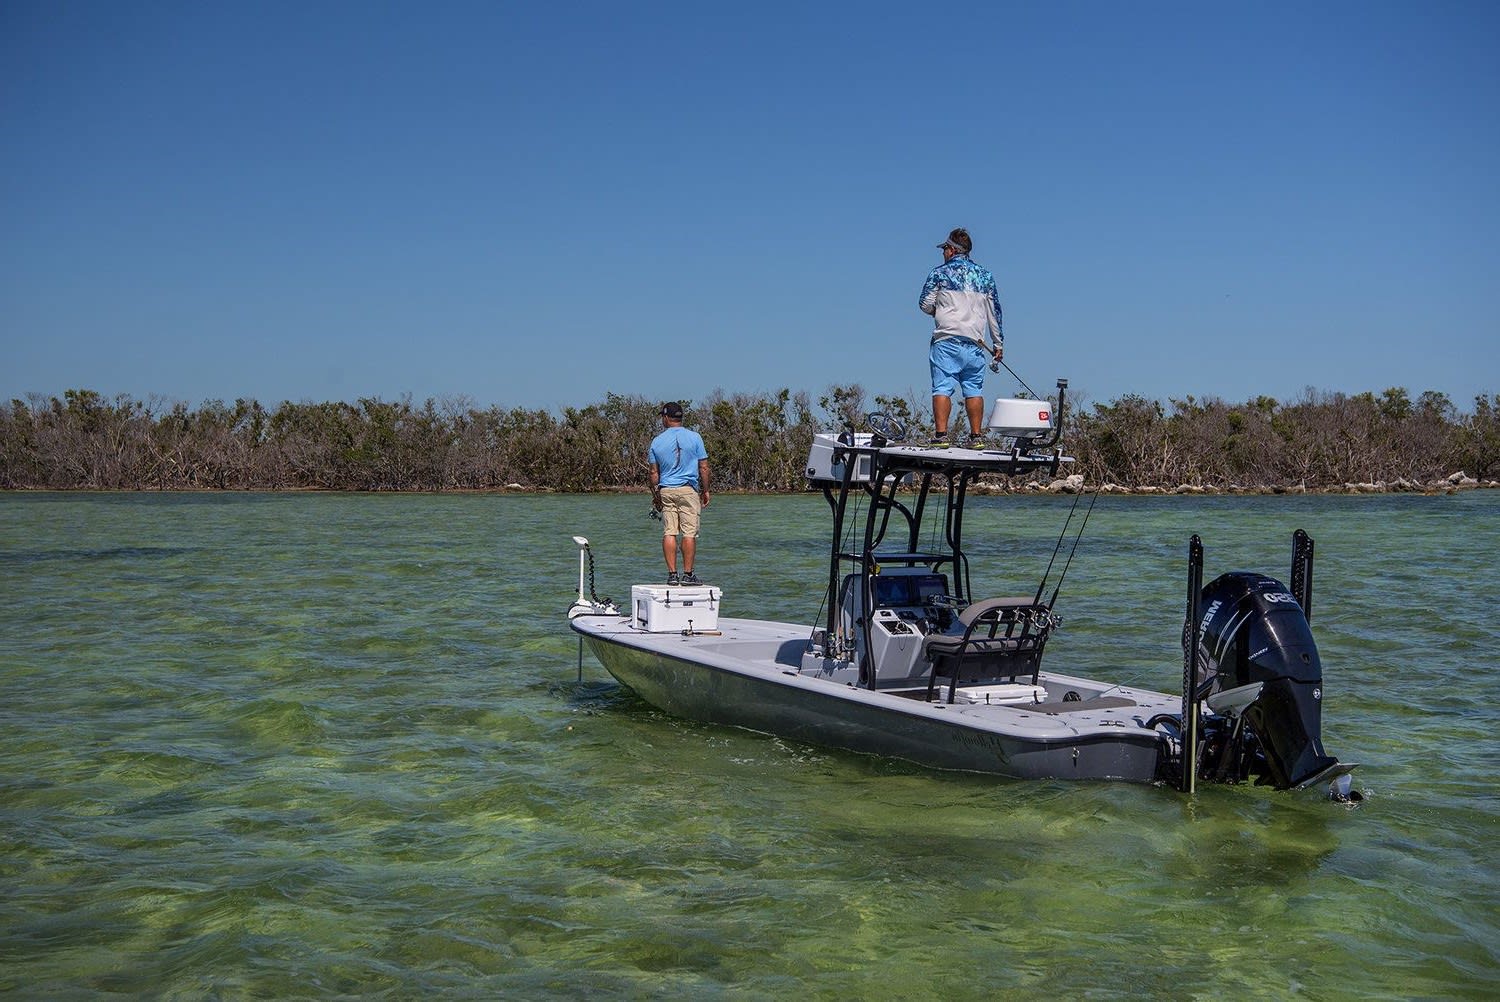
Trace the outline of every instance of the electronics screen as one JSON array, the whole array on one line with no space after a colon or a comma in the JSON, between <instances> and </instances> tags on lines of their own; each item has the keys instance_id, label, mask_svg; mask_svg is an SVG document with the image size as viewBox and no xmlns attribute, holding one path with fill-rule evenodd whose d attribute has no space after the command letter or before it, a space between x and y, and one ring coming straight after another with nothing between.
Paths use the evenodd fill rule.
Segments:
<instances>
[{"instance_id":1,"label":"electronics screen","mask_svg":"<svg viewBox=\"0 0 1500 1002\"><path fill-rule=\"evenodd\" d=\"M917 575L884 575L873 578L875 607L919 606L930 596L947 594L947 583L944 575L934 573Z\"/></svg>"},{"instance_id":2,"label":"electronics screen","mask_svg":"<svg viewBox=\"0 0 1500 1002\"><path fill-rule=\"evenodd\" d=\"M875 606L880 607L903 606L914 604L910 587L910 578L901 576L880 576L874 578L875 596Z\"/></svg>"},{"instance_id":3,"label":"electronics screen","mask_svg":"<svg viewBox=\"0 0 1500 1002\"><path fill-rule=\"evenodd\" d=\"M944 575L935 573L918 576L912 578L915 594L915 602L920 603L929 597L947 594L947 583Z\"/></svg>"}]
</instances>

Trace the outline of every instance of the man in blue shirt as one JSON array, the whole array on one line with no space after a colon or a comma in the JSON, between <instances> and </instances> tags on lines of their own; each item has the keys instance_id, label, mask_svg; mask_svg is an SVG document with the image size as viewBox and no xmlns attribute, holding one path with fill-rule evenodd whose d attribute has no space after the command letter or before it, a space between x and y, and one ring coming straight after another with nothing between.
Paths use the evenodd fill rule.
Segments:
<instances>
[{"instance_id":1,"label":"man in blue shirt","mask_svg":"<svg viewBox=\"0 0 1500 1002\"><path fill-rule=\"evenodd\" d=\"M919 300L919 309L935 318L929 352L935 432L931 447L946 448L949 444L949 424L954 390L961 390L970 426L969 448L983 448L984 399L983 394L984 368L993 360L996 370L1003 355L1002 313L993 273L968 259L973 245L967 230L957 227L939 247L943 250L944 263L932 270L925 282ZM993 333L993 342L986 342L986 335Z\"/></svg>"},{"instance_id":2,"label":"man in blue shirt","mask_svg":"<svg viewBox=\"0 0 1500 1002\"><path fill-rule=\"evenodd\" d=\"M664 429L652 442L649 451L651 489L654 509L661 512L664 527L663 552L668 571L668 585L696 585L701 583L694 571L700 509L710 503L710 472L704 441L698 433L683 427L683 407L676 401L663 404L660 410ZM680 534L683 572L679 577L677 538Z\"/></svg>"}]
</instances>

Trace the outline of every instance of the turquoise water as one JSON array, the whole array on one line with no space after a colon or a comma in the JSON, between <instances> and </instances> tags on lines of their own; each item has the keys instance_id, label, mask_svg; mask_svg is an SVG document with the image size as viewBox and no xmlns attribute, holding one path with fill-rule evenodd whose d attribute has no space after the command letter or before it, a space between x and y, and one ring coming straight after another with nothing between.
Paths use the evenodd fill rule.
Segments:
<instances>
[{"instance_id":1,"label":"turquoise water","mask_svg":"<svg viewBox=\"0 0 1500 1002\"><path fill-rule=\"evenodd\" d=\"M659 532L641 496L0 495L0 989L20 996L681 998L1146 997L1494 997L1500 993L1500 804L1498 800L1500 491L1445 497L1101 499L1062 592L1063 629L1048 650L1049 663L1175 690L1186 536L1204 535L1210 576L1233 568L1287 575L1292 530L1305 527L1318 541L1313 623L1326 670L1325 745L1358 762L1359 809L1253 788L1206 787L1192 801L1170 790L1117 784L1014 783L834 752L661 716L579 656L562 616L576 588L575 532L595 543L599 591L620 596L659 573ZM719 497L707 512L699 568L726 589L726 614L814 620L827 510L821 497ZM1040 574L1070 503L1059 499L978 499L969 518L977 588L1010 594Z\"/></svg>"}]
</instances>

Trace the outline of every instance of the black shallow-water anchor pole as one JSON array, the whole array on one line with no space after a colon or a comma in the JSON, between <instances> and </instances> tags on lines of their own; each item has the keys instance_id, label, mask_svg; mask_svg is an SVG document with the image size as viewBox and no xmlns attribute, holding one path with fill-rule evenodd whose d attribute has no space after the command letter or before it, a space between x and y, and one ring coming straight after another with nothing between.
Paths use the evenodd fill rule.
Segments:
<instances>
[{"instance_id":1,"label":"black shallow-water anchor pole","mask_svg":"<svg viewBox=\"0 0 1500 1002\"><path fill-rule=\"evenodd\" d=\"M1197 678L1199 663L1198 630L1200 626L1203 558L1203 547L1200 537L1195 534L1190 538L1189 550L1186 613L1183 631L1184 653L1183 686L1182 690L1181 769L1180 789L1191 796L1195 791L1198 750L1199 711Z\"/></svg>"},{"instance_id":2,"label":"black shallow-water anchor pole","mask_svg":"<svg viewBox=\"0 0 1500 1002\"><path fill-rule=\"evenodd\" d=\"M1312 616L1311 603L1312 599L1314 540L1303 530L1299 528L1293 535L1293 553L1290 585L1293 596L1301 607L1306 620L1310 623Z\"/></svg>"}]
</instances>

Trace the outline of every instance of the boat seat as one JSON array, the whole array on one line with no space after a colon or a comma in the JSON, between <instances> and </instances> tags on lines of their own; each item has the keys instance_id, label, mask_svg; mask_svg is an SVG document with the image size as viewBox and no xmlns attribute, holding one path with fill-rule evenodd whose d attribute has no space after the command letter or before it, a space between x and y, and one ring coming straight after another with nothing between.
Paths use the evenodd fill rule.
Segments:
<instances>
[{"instance_id":1,"label":"boat seat","mask_svg":"<svg viewBox=\"0 0 1500 1002\"><path fill-rule=\"evenodd\" d=\"M928 634L923 641L924 654L931 664L928 699L932 698L939 676L950 680L948 702L953 702L958 685L982 681L1016 680L1025 676L1033 685L1037 684L1043 648L1055 621L1047 605L1028 596L983 599L970 604L959 613L952 632Z\"/></svg>"}]
</instances>

